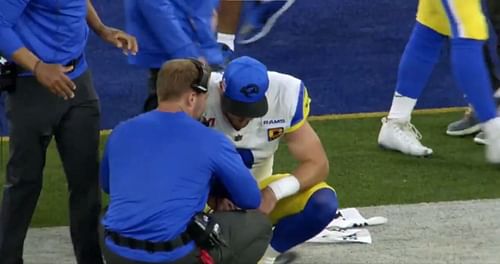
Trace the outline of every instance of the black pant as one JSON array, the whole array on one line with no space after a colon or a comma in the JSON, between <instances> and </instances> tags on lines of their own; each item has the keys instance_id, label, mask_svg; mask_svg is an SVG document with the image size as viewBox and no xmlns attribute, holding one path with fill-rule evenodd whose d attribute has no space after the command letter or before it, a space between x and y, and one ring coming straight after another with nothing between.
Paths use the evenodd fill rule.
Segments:
<instances>
[{"instance_id":1,"label":"black pant","mask_svg":"<svg viewBox=\"0 0 500 264\"><path fill-rule=\"evenodd\" d=\"M500 44L498 43L498 39L500 36L500 1L496 0L488 0L487 3L488 16L490 20L492 28L490 30L490 38L486 44L485 55L486 53L486 61L488 65L490 72L494 88L496 91L496 88L500 87L500 60L499 56L500 52Z\"/></svg>"},{"instance_id":2,"label":"black pant","mask_svg":"<svg viewBox=\"0 0 500 264\"><path fill-rule=\"evenodd\" d=\"M156 84L158 76L159 69L154 69L154 68L149 70L149 75L148 82L147 87L148 85L148 96L144 104L144 109L143 107L144 112L147 112L156 109L158 105L156 88Z\"/></svg>"},{"instance_id":3,"label":"black pant","mask_svg":"<svg viewBox=\"0 0 500 264\"><path fill-rule=\"evenodd\" d=\"M9 93L6 110L10 128L10 154L7 166L6 181L0 215L0 264L18 264L23 263L22 257L24 241L42 186L42 174L45 163L47 146L54 135L67 179L69 195L70 231L77 262L81 264L103 264L98 239L98 216L100 209L100 192L98 184L98 156L100 111L97 97L92 85L90 73L86 72L74 81L76 85L75 98L66 101L54 95L38 83L34 77L22 77L17 80L16 90Z\"/></svg>"},{"instance_id":4,"label":"black pant","mask_svg":"<svg viewBox=\"0 0 500 264\"><path fill-rule=\"evenodd\" d=\"M221 227L223 239L227 242L227 247L221 246L208 251L216 264L255 264L263 255L269 243L272 233L272 227L270 222L266 216L256 211L249 211L245 212L237 211L231 212L217 212L213 214L213 217ZM110 251L104 246L103 252L108 264L149 264L146 262L140 262L126 259ZM200 263L199 250L197 249L186 256L174 262L168 262L169 264L173 263L178 264L196 264Z\"/></svg>"}]
</instances>

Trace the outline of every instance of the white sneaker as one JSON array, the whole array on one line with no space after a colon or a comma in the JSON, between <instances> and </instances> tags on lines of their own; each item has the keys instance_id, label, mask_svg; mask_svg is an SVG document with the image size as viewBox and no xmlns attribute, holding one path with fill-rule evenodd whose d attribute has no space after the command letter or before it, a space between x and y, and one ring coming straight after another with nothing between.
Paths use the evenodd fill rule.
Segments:
<instances>
[{"instance_id":1,"label":"white sneaker","mask_svg":"<svg viewBox=\"0 0 500 264\"><path fill-rule=\"evenodd\" d=\"M483 130L486 136L486 158L488 162L495 164L500 164L500 117L491 120L487 122L483 125Z\"/></svg>"},{"instance_id":2,"label":"white sneaker","mask_svg":"<svg viewBox=\"0 0 500 264\"><path fill-rule=\"evenodd\" d=\"M420 133L411 123L407 122L401 122L401 121L384 117L382 120L382 126L378 138L378 144L382 147L388 149L399 151L405 154L419 157L428 156L432 154L433 150L421 144L422 135Z\"/></svg>"}]
</instances>

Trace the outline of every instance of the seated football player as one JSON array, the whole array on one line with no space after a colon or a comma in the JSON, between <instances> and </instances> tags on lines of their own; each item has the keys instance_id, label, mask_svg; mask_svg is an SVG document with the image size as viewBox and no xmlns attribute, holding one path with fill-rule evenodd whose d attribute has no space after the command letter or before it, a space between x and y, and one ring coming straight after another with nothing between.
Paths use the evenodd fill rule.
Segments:
<instances>
[{"instance_id":1,"label":"seated football player","mask_svg":"<svg viewBox=\"0 0 500 264\"><path fill-rule=\"evenodd\" d=\"M236 146L247 167L251 169L261 188L262 202L259 209L269 215L274 225L273 237L269 247L260 263L273 263L278 255L311 238L324 229L336 215L338 203L334 189L325 182L329 172L329 162L319 138L307 120L309 112L310 98L302 81L290 75L269 71L261 62L249 57L240 57L229 63L224 73L212 73L209 85L209 96L203 121L208 125L224 133ZM273 169L274 155L282 138L287 144L289 153L297 160L298 164L292 172L281 174L274 174ZM233 208L229 198L223 202L228 210Z\"/></svg>"}]
</instances>

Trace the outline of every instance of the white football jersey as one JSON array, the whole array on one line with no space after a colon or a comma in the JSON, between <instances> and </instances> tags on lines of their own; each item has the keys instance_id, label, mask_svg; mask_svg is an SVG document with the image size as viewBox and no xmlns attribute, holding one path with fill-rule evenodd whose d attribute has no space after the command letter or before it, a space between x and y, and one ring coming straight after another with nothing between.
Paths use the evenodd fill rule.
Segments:
<instances>
[{"instance_id":1,"label":"white football jersey","mask_svg":"<svg viewBox=\"0 0 500 264\"><path fill-rule=\"evenodd\" d=\"M286 133L292 132L299 128L305 121L309 113L309 108L310 100L308 96L307 91L301 80L289 75L276 72L268 72L269 82L269 86L266 96L269 108L267 114L260 118L253 118L247 126L238 131L234 129L230 123L223 114L220 101L222 94L220 83L222 80L222 74L218 73L212 73L209 83L209 96L207 102L206 110L203 118L206 124L224 133L235 145L247 166L252 169L253 176L259 181L272 175L273 171L274 154L278 148L281 137Z\"/></svg>"}]
</instances>

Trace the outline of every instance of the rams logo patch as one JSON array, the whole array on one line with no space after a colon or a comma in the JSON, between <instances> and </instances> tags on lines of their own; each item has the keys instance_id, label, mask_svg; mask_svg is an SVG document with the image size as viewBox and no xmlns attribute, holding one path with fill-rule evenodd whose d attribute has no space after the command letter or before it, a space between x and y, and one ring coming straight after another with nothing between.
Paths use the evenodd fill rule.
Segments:
<instances>
[{"instance_id":1,"label":"rams logo patch","mask_svg":"<svg viewBox=\"0 0 500 264\"><path fill-rule=\"evenodd\" d=\"M268 141L272 141L280 137L284 134L284 129L283 127L280 127L276 128L271 128L267 130L268 132Z\"/></svg>"}]
</instances>

